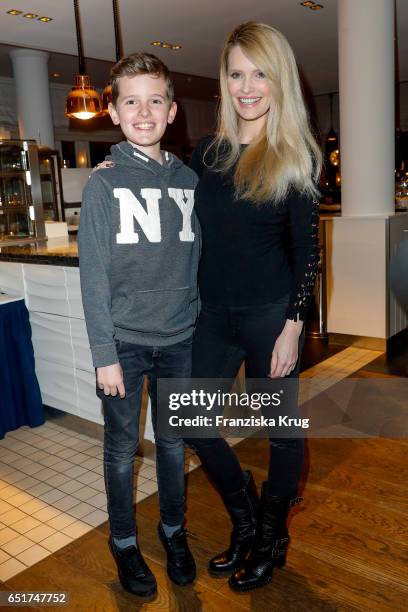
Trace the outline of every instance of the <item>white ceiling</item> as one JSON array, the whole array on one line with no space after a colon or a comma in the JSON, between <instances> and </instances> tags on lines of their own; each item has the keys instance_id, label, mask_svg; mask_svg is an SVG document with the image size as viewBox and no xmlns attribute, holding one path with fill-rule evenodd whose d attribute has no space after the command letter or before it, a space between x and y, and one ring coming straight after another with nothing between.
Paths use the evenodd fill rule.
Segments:
<instances>
[{"instance_id":1,"label":"white ceiling","mask_svg":"<svg viewBox=\"0 0 408 612\"><path fill-rule=\"evenodd\" d=\"M232 27L247 20L264 21L280 29L288 38L314 94L338 90L337 47L337 0L320 0L325 9L314 11L302 7L299 0L119 0L121 26L124 51L146 50L155 53L167 63L172 71L215 78L218 72L218 60L223 41ZM77 52L73 4L72 0L0 0L0 40L5 57L8 45L36 48L74 56ZM115 61L115 51L111 0L79 0L85 56L107 61ZM408 0L397 0L398 27L400 55L400 80L408 80ZM9 9L18 9L52 17L53 21L45 23L7 15ZM177 52L150 46L152 40L161 40L181 44L183 48ZM0 61L0 74L4 74L9 61L3 57Z\"/></svg>"}]
</instances>

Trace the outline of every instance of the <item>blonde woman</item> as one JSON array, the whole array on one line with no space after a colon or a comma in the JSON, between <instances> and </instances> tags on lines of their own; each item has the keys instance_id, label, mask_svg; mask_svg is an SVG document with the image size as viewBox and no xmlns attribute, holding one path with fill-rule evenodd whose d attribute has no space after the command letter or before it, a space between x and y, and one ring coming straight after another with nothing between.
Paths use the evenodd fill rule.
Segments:
<instances>
[{"instance_id":1,"label":"blonde woman","mask_svg":"<svg viewBox=\"0 0 408 612\"><path fill-rule=\"evenodd\" d=\"M220 74L221 98L218 128L215 137L203 141L194 152L191 165L200 177L196 192L196 209L202 229L202 253L199 271L199 283L202 306L193 343L193 378L234 378L244 358L254 378L279 377L298 377L304 322L315 279L318 260L318 211L316 186L321 168L321 153L310 129L293 52L284 36L270 25L250 22L239 26L229 35L222 53ZM232 519L233 529L229 548L212 559L209 564L210 574L218 576L231 574L230 587L242 592L264 585L271 580L274 567L284 565L288 541L286 521L290 507L298 501L297 492L303 461L303 440L298 438L271 438L268 480L263 484L260 507L251 474L242 471L235 454L223 438L186 440L195 450L220 493Z\"/></svg>"}]
</instances>

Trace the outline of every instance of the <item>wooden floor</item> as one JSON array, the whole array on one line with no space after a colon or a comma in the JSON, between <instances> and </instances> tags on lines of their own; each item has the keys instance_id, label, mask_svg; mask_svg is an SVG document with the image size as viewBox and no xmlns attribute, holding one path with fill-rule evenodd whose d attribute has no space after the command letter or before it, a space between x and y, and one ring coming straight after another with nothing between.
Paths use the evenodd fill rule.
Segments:
<instances>
[{"instance_id":1,"label":"wooden floor","mask_svg":"<svg viewBox=\"0 0 408 612\"><path fill-rule=\"evenodd\" d=\"M127 594L120 588L114 564L107 547L108 526L104 524L0 586L0 590L37 591L67 591L70 596L69 611L112 611L149 610L203 612L244 610L265 611L345 611L352 610L397 612L407 609L408 591L408 467L407 462L408 440L372 439L314 439L308 441L302 492L305 501L292 511L290 523L291 540L287 565L282 569L275 570L273 582L265 588L243 595L232 593L225 579L213 579L206 572L207 560L228 542L229 520L218 495L209 483L201 468L188 475L187 527L190 533L190 544L198 565L198 579L192 587L176 587L166 576L164 552L158 540L156 529L159 517L157 494L145 499L137 507L140 546L158 581L158 596L149 603ZM268 454L267 440L245 440L236 447L243 466L252 469L258 485L265 479ZM395 374L391 366L382 359L360 372L361 377ZM396 373L401 376L407 375L406 369ZM400 361L402 370L408 361Z\"/></svg>"},{"instance_id":2,"label":"wooden floor","mask_svg":"<svg viewBox=\"0 0 408 612\"><path fill-rule=\"evenodd\" d=\"M229 521L217 494L208 482L201 468L189 474L187 523L191 536L191 546L198 564L198 579L192 587L176 587L168 579L164 567L165 557L156 533L158 518L157 494L146 499L137 506L141 548L158 580L159 590L157 598L148 604L123 592L118 582L114 565L106 544L108 531L106 524L96 529L0 586L2 590L68 591L71 603L64 609L81 611L140 610L166 610L204 611L233 610L326 611L355 610L394 611L405 610L408 595L407 530L408 469L406 461L408 442L387 440L314 440L308 443L307 479L303 493L305 501L293 511L290 528L292 540L286 568L275 571L272 585L247 595L234 594L224 579L217 580L207 575L206 560L226 543ZM238 452L243 465L252 469L259 485L265 477L268 449L266 440L247 440L239 445Z\"/></svg>"}]
</instances>

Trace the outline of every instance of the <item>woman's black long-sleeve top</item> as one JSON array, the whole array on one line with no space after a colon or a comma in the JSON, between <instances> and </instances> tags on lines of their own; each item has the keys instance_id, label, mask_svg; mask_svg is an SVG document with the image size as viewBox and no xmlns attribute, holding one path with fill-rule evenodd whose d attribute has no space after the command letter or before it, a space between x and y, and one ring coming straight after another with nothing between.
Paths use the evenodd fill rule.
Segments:
<instances>
[{"instance_id":1,"label":"woman's black long-sleeve top","mask_svg":"<svg viewBox=\"0 0 408 612\"><path fill-rule=\"evenodd\" d=\"M211 162L211 152L205 156L205 165L202 159L209 142L208 138L200 142L193 153L190 166L196 171L200 178L195 194L195 206L202 230L202 251L198 277L201 300L205 303L226 306L248 306L271 303L289 294L289 304L286 317L293 320L304 320L311 297L316 276L319 256L318 237L319 216L317 203L311 197L292 190L283 202L277 204L273 202L258 204L242 199L235 199L232 173L223 174L208 167Z\"/></svg>"}]
</instances>

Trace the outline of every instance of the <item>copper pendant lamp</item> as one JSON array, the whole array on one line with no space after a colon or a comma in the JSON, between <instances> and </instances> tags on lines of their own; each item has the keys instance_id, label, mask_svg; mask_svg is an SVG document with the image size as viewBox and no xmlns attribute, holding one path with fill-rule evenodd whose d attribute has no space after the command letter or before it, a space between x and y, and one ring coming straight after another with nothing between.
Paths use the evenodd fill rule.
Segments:
<instances>
[{"instance_id":1,"label":"copper pendant lamp","mask_svg":"<svg viewBox=\"0 0 408 612\"><path fill-rule=\"evenodd\" d=\"M66 102L65 114L70 118L74 118L82 120L88 120L100 114L102 106L100 96L96 89L90 84L90 77L86 74L79 15L78 0L74 0L75 20L78 50L79 74L75 76L75 83L68 95Z\"/></svg>"},{"instance_id":2,"label":"copper pendant lamp","mask_svg":"<svg viewBox=\"0 0 408 612\"><path fill-rule=\"evenodd\" d=\"M114 25L115 41L116 61L117 63L123 56L123 49L120 28L119 17L118 0L112 0L113 15ZM108 106L112 99L112 92L111 83L109 82L106 86L103 92L102 99L102 114L108 114Z\"/></svg>"},{"instance_id":3,"label":"copper pendant lamp","mask_svg":"<svg viewBox=\"0 0 408 612\"><path fill-rule=\"evenodd\" d=\"M337 144L338 139L333 127L333 100L334 94L330 92L329 96L330 102L330 128L326 138L326 142L333 142Z\"/></svg>"}]
</instances>

